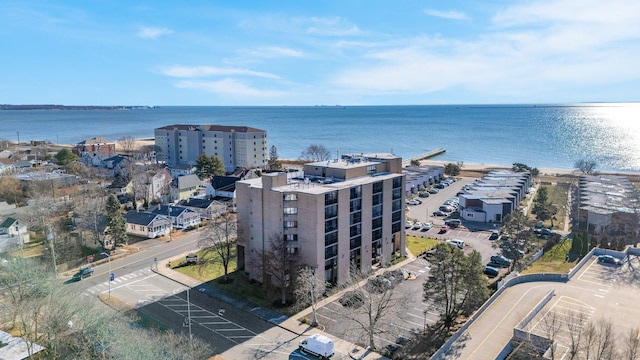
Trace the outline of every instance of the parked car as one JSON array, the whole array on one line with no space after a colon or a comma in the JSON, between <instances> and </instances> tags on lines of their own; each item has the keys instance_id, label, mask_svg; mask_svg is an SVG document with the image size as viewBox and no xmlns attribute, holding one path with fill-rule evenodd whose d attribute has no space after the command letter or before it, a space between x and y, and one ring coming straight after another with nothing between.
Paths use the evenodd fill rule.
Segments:
<instances>
[{"instance_id":1,"label":"parked car","mask_svg":"<svg viewBox=\"0 0 640 360\"><path fill-rule=\"evenodd\" d=\"M418 205L421 203L419 202L418 201L414 199L415 200L411 200L406 203L409 205Z\"/></svg>"},{"instance_id":2,"label":"parked car","mask_svg":"<svg viewBox=\"0 0 640 360\"><path fill-rule=\"evenodd\" d=\"M461 220L457 219L447 219L446 221L445 219L445 224L452 228L456 228L460 226L461 224Z\"/></svg>"},{"instance_id":3,"label":"parked car","mask_svg":"<svg viewBox=\"0 0 640 360\"><path fill-rule=\"evenodd\" d=\"M76 273L72 276L72 280L77 281L79 281L85 278L90 276L94 273L94 269L91 267L86 267L88 268L81 269Z\"/></svg>"},{"instance_id":4,"label":"parked car","mask_svg":"<svg viewBox=\"0 0 640 360\"><path fill-rule=\"evenodd\" d=\"M489 240L494 240L498 239L498 238L500 234L498 230L492 230L490 237L489 235Z\"/></svg>"},{"instance_id":5,"label":"parked car","mask_svg":"<svg viewBox=\"0 0 640 360\"><path fill-rule=\"evenodd\" d=\"M611 255L602 255L598 256L598 262L600 263L616 265L621 265L622 263L623 262L619 259Z\"/></svg>"},{"instance_id":6,"label":"parked car","mask_svg":"<svg viewBox=\"0 0 640 360\"><path fill-rule=\"evenodd\" d=\"M417 202L419 203L417 204L422 204L422 200L418 198L414 198L416 199L412 199Z\"/></svg>"},{"instance_id":7,"label":"parked car","mask_svg":"<svg viewBox=\"0 0 640 360\"><path fill-rule=\"evenodd\" d=\"M405 223L405 228L408 229L413 227L413 221L409 220L408 219Z\"/></svg>"},{"instance_id":8,"label":"parked car","mask_svg":"<svg viewBox=\"0 0 640 360\"><path fill-rule=\"evenodd\" d=\"M435 211L431 214L434 216L439 216L443 217L449 215L445 212L440 210L436 211Z\"/></svg>"},{"instance_id":9,"label":"parked car","mask_svg":"<svg viewBox=\"0 0 640 360\"><path fill-rule=\"evenodd\" d=\"M489 277L489 278L493 278L499 275L499 269L496 268L488 265L486 266L485 267L483 273Z\"/></svg>"},{"instance_id":10,"label":"parked car","mask_svg":"<svg viewBox=\"0 0 640 360\"><path fill-rule=\"evenodd\" d=\"M512 260L506 258L506 257L498 255L493 255L492 257L491 255L490 261L498 266L503 267L508 267L511 265L512 261Z\"/></svg>"},{"instance_id":11,"label":"parked car","mask_svg":"<svg viewBox=\"0 0 640 360\"><path fill-rule=\"evenodd\" d=\"M433 224L429 223L423 223L421 229L421 231L426 231L430 230L433 226Z\"/></svg>"},{"instance_id":12,"label":"parked car","mask_svg":"<svg viewBox=\"0 0 640 360\"><path fill-rule=\"evenodd\" d=\"M456 210L454 207L446 205L441 205L439 208L439 210L445 212L450 213Z\"/></svg>"},{"instance_id":13,"label":"parked car","mask_svg":"<svg viewBox=\"0 0 640 360\"><path fill-rule=\"evenodd\" d=\"M430 195L430 193L426 191L422 192L420 192L418 196L422 198L428 198Z\"/></svg>"},{"instance_id":14,"label":"parked car","mask_svg":"<svg viewBox=\"0 0 640 360\"><path fill-rule=\"evenodd\" d=\"M449 227L445 225L443 225L440 229L439 233L442 234L446 233L449 229Z\"/></svg>"},{"instance_id":15,"label":"parked car","mask_svg":"<svg viewBox=\"0 0 640 360\"><path fill-rule=\"evenodd\" d=\"M416 230L421 229L422 225L422 223L418 221L417 221L413 224L412 229Z\"/></svg>"},{"instance_id":16,"label":"parked car","mask_svg":"<svg viewBox=\"0 0 640 360\"><path fill-rule=\"evenodd\" d=\"M464 249L465 243L464 241L456 239L452 239L450 240L446 240L446 243L450 245L455 246L461 249Z\"/></svg>"},{"instance_id":17,"label":"parked car","mask_svg":"<svg viewBox=\"0 0 640 360\"><path fill-rule=\"evenodd\" d=\"M434 188L430 189L427 191L431 194L436 194L440 191L438 189Z\"/></svg>"},{"instance_id":18,"label":"parked car","mask_svg":"<svg viewBox=\"0 0 640 360\"><path fill-rule=\"evenodd\" d=\"M448 185L443 184L445 183L441 183L435 186L437 187L434 188L439 189L443 189Z\"/></svg>"}]
</instances>

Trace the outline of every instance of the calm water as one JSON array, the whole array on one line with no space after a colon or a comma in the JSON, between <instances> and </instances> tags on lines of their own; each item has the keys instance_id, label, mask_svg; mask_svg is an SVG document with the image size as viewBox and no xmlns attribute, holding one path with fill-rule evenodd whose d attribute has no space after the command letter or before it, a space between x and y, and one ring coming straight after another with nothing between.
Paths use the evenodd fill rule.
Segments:
<instances>
[{"instance_id":1,"label":"calm water","mask_svg":"<svg viewBox=\"0 0 640 360\"><path fill-rule=\"evenodd\" d=\"M280 158L295 159L309 144L322 144L334 153L361 152L391 152L406 158L438 148L446 148L446 153L434 159L446 161L462 161L470 163L509 165L516 161L540 168L572 169L577 159L592 159L597 161L599 170L640 171L640 103L604 104L464 106L384 106L286 107L163 107L142 110L108 111L0 111L0 137L14 141L20 137L20 141L47 140L56 143L75 143L87 138L102 136L115 140L121 137L152 138L154 128L172 124L205 124L244 125L267 130L269 146L276 145Z\"/></svg>"}]
</instances>

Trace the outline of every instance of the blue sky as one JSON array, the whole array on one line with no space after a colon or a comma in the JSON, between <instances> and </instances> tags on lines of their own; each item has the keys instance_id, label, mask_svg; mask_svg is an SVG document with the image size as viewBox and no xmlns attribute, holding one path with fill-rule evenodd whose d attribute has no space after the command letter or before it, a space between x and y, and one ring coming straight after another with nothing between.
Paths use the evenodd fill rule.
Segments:
<instances>
[{"instance_id":1,"label":"blue sky","mask_svg":"<svg viewBox=\"0 0 640 360\"><path fill-rule=\"evenodd\" d=\"M0 66L0 104L123 105L349 105L550 103L598 101L615 102L640 100L640 0L419 1L398 0L254 1L95 1L20 1L4 0L0 5Z\"/></svg>"}]
</instances>

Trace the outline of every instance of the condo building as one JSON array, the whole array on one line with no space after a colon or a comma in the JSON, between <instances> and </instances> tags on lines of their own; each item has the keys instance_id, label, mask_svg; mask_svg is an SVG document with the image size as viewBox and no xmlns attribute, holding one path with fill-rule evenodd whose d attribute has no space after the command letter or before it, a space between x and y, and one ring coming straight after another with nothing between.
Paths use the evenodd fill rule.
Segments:
<instances>
[{"instance_id":1,"label":"condo building","mask_svg":"<svg viewBox=\"0 0 640 360\"><path fill-rule=\"evenodd\" d=\"M295 256L297 262L324 273L324 279L332 283L341 283L349 279L351 269L368 272L376 265L388 265L392 260L392 256L405 256L404 210L405 196L401 157L390 154L360 154L356 155L344 155L340 159L304 164L302 173L281 172L264 174L261 178L240 181L236 183L237 220L238 224L237 257L238 269L244 271L250 278L262 281L264 268L261 264L262 254L269 250L274 240L282 242L288 254Z\"/></svg>"},{"instance_id":2,"label":"condo building","mask_svg":"<svg viewBox=\"0 0 640 360\"><path fill-rule=\"evenodd\" d=\"M253 168L265 166L267 157L267 131L245 126L199 125L170 125L154 129L157 160L170 166L181 165L195 165L199 157L203 154L220 158L229 173L238 168Z\"/></svg>"}]
</instances>

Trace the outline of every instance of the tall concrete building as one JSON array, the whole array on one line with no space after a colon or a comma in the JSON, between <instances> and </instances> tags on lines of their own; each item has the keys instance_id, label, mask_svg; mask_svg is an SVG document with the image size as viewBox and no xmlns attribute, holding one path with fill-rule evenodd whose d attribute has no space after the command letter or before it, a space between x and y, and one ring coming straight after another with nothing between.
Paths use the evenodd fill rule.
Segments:
<instances>
[{"instance_id":1,"label":"tall concrete building","mask_svg":"<svg viewBox=\"0 0 640 360\"><path fill-rule=\"evenodd\" d=\"M187 164L194 165L201 154L218 157L222 160L227 171L231 172L238 168L252 168L265 166L267 157L267 134L264 130L243 126L201 125L171 125L154 129L158 161L164 162L171 166Z\"/></svg>"},{"instance_id":2,"label":"tall concrete building","mask_svg":"<svg viewBox=\"0 0 640 360\"><path fill-rule=\"evenodd\" d=\"M373 264L389 264L394 254L405 256L404 214L405 208L404 186L405 178L402 172L402 159L390 154L361 154L357 155L344 155L341 159L305 164L302 173L268 173L257 179L236 182L236 194L238 230L237 252L238 268L244 271L253 279L262 281L261 254L269 251L273 240L280 241L285 245L288 253L296 256L299 262L324 273L324 279L333 283L340 283L349 279L351 265L364 272L370 271Z\"/></svg>"}]
</instances>

